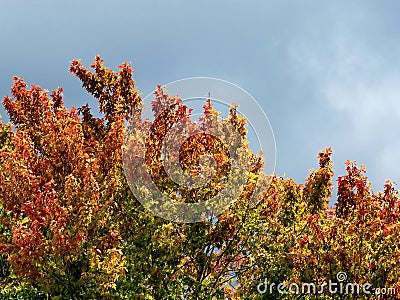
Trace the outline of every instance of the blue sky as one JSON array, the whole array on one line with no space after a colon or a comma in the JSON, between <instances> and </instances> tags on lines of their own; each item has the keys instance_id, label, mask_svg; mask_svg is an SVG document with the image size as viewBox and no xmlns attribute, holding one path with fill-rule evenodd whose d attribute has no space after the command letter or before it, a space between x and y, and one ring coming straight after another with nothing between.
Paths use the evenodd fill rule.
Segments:
<instances>
[{"instance_id":1,"label":"blue sky","mask_svg":"<svg viewBox=\"0 0 400 300\"><path fill-rule=\"evenodd\" d=\"M269 118L275 134L277 149L277 161L276 170L279 175L285 174L302 183L310 170L317 167L316 153L329 146L333 148L336 175L343 174L346 159L355 160L367 166L367 173L376 190L380 190L387 177L400 183L400 142L399 138L400 116L400 2L396 1L288 1L237 1L233 0L195 1L42 1L2 0L0 4L0 95L8 95L13 75L21 75L29 83L34 83L50 90L59 86L63 87L67 106L79 106L89 102L93 107L97 104L80 88L80 82L68 72L70 60L80 58L87 67L96 54L101 54L107 66L114 68L124 61L132 62L138 87L146 96L157 85L192 76L206 76L224 79L240 86L257 99Z\"/></svg>"}]
</instances>

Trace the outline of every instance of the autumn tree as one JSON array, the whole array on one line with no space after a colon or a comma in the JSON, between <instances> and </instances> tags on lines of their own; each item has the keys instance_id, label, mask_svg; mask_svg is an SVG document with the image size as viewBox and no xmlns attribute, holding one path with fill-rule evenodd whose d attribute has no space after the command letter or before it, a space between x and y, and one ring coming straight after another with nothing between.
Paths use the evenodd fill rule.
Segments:
<instances>
[{"instance_id":1,"label":"autumn tree","mask_svg":"<svg viewBox=\"0 0 400 300\"><path fill-rule=\"evenodd\" d=\"M3 234L1 251L20 280L34 283L50 296L74 299L86 296L102 295L115 288L117 279L124 274L123 255L120 248L121 240L117 214L119 210L117 198L124 187L119 163L123 135L124 119L129 110L139 105L139 97L133 86L130 67L125 63L118 74L114 73L102 67L102 61L98 57L93 65L98 71L95 77L79 73L79 63L75 61L71 68L79 76L86 76L83 84L98 97L104 120L93 119L86 105L79 109L66 109L62 100L63 96L61 87L52 93L33 85L29 90L22 78L15 77L11 92L13 97L5 97L3 103L14 126L13 130L2 124L2 130L9 141L0 151L0 196L6 215L2 223L10 234Z\"/></svg>"},{"instance_id":2,"label":"autumn tree","mask_svg":"<svg viewBox=\"0 0 400 300\"><path fill-rule=\"evenodd\" d=\"M143 102L133 80L131 66L124 62L116 72L106 68L99 56L88 70L78 61L72 61L70 71L80 79L83 87L98 101L101 117L94 117L88 105L69 109L64 106L62 88L49 92L34 85L29 87L21 78L15 77L10 97L5 97L3 102L12 124L0 124L0 284L6 297L69 299L258 299L331 299L334 295L290 294L260 293L259 284L302 282L320 284L326 280L337 280L338 272L345 272L348 282L369 283L374 287L392 287L400 289L399 252L399 198L394 183L387 181L382 192L374 193L366 175L366 170L352 162L346 162L346 174L338 178L338 197L335 207L329 206L333 187L332 152L330 148L318 153L319 168L311 171L304 184L298 184L292 179L261 173L265 157L248 150L246 120L238 112L237 107L232 106L227 117L221 118L209 98L204 104L202 118L196 123L191 120L192 110L176 95L170 95L161 87L156 88L151 109L155 118L154 123L142 118ZM220 203L224 209L219 215L212 209L205 211L200 222L185 224L173 210L165 219L144 208L132 182L140 183L149 177L160 193L178 203L194 204L204 202L223 192L229 184L244 183L236 198L222 197ZM163 143L178 136L167 136L172 130L178 135L184 132L192 134L179 145L179 155L171 158L194 183L199 174L209 174L211 162L201 158L205 152L214 160L213 174L203 185L190 188L176 184L162 163L166 155ZM155 197L149 205L157 211L165 210L170 205ZM217 137L197 131L206 127L225 133ZM233 172L239 159L246 162L240 172ZM134 162L141 150L144 154L143 166ZM235 153L229 151L229 144L238 144ZM335 295L340 299L349 299L347 295Z\"/></svg>"}]
</instances>

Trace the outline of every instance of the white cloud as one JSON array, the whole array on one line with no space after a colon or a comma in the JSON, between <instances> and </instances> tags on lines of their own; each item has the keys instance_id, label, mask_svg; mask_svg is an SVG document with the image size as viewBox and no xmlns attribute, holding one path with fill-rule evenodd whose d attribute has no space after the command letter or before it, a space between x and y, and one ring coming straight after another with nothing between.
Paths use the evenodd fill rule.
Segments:
<instances>
[{"instance_id":1,"label":"white cloud","mask_svg":"<svg viewBox=\"0 0 400 300\"><path fill-rule=\"evenodd\" d=\"M295 76L308 79L312 84L311 88L317 101L327 107L332 113L334 117L344 120L335 132L330 132L333 148L344 149L350 156L359 155L362 159L362 163L367 165L367 170L371 180L375 186L375 190L380 189L385 179L389 178L400 181L400 143L398 138L400 131L400 70L398 61L384 54L380 45L371 37L367 35L362 38L347 25L334 26L331 31L298 38L290 45L290 56L294 63ZM385 37L379 41L388 43L387 47L398 48L399 44L396 40ZM346 154L342 151L337 158L340 164L347 159Z\"/></svg>"}]
</instances>

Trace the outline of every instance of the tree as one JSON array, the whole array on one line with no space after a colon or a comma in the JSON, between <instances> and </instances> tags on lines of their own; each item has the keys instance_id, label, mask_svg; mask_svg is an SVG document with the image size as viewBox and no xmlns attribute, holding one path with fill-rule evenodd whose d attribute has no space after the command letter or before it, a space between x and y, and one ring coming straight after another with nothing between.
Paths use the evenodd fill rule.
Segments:
<instances>
[{"instance_id":1,"label":"tree","mask_svg":"<svg viewBox=\"0 0 400 300\"><path fill-rule=\"evenodd\" d=\"M106 68L98 55L88 71L78 60L72 62L70 71L80 79L84 88L98 100L102 117L93 116L88 105L67 110L62 99L62 88L49 92L33 85L29 89L22 78L15 78L10 97L5 97L3 103L13 124L0 124L0 283L5 297L79 299L107 298L128 299L294 299L292 294L269 293L272 284L308 283L318 285L327 280L338 282L337 273L346 272L348 282L371 283L373 287L400 288L399 252L399 197L394 184L388 180L382 192L374 193L365 175L365 167L357 167L356 162L346 162L347 174L338 178L338 202L330 208L333 174L330 148L319 153L319 169L311 171L304 184L298 184L291 179L262 173L263 155L250 152L246 139L246 122L233 105L227 118L220 118L209 99L205 102L203 116L197 125L191 121L191 111L178 96L170 96L160 86L156 90L152 109L156 120L152 123L142 118L143 103L134 81L131 66L124 62L116 72ZM223 190L229 182L237 183L245 177L245 184L235 201L223 201L224 212L216 216L211 210L204 214L202 222L185 224L161 218L144 208L130 188L129 181L144 178L132 159L146 142L145 163L152 180L164 195L184 203L198 203L212 198ZM215 159L214 176L200 188L182 187L172 180L161 163L165 154L162 145L175 124L179 122L193 135L180 146L178 157L172 158L191 179L207 172L209 162L201 159L203 153L208 153ZM242 173L231 172L233 158L226 145L234 140L226 125L238 133L237 148L247 161ZM198 126L211 126L226 133L217 139L211 135L196 132ZM332 298L332 294L314 295L301 291L296 299ZM257 190L258 206L250 204L257 182L265 182L264 189ZM155 201L154 207L163 207L164 203ZM259 292L262 285L267 285L266 293ZM334 297L346 299L351 296L342 294ZM132 164L124 164L124 154ZM130 133L127 144L126 133Z\"/></svg>"},{"instance_id":2,"label":"tree","mask_svg":"<svg viewBox=\"0 0 400 300\"><path fill-rule=\"evenodd\" d=\"M94 119L86 106L79 109L66 109L62 100L62 89L58 89L49 96L47 91L33 85L28 89L26 83L20 78L14 78L14 85L11 90L13 97L5 97L3 103L15 127L15 131L10 131L2 124L2 130L6 132L11 145L5 145L1 150L0 197L7 216L3 222L11 234L5 235L1 249L16 275L21 279L35 284L52 297L60 296L74 299L86 295L96 295L98 290L102 294L113 288L118 277L124 274L124 266L120 246L121 240L116 213L119 208L116 200L123 186L120 179L122 175L118 166L123 138L124 118L126 111L138 103L137 91L126 89L125 84L133 84L128 64L122 65L119 73L115 74L102 68L102 61L98 57L93 66L97 68L99 75L91 77L87 74L79 73L79 63L75 62L70 68L85 79L84 84L96 94L105 87L95 85L101 82L113 88L113 93L106 91L99 95L101 110L105 115L104 122ZM125 102L117 103L122 94Z\"/></svg>"}]
</instances>

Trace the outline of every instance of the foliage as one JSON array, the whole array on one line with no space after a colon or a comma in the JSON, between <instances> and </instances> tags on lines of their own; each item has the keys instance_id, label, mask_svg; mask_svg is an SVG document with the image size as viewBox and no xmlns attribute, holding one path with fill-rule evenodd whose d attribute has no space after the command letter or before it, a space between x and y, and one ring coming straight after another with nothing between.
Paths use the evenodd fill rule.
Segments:
<instances>
[{"instance_id":1,"label":"foliage","mask_svg":"<svg viewBox=\"0 0 400 300\"><path fill-rule=\"evenodd\" d=\"M198 159L204 151L210 153L218 163L216 174L203 189L187 189L180 187L168 177L162 166L162 141L173 124L179 121L190 124L191 110L176 96L169 96L158 86L152 108L157 120L153 125L141 118L142 100L133 80L131 66L124 62L117 73L105 67L100 57L96 58L89 71L78 61L72 62L70 71L80 79L84 88L98 100L102 117L94 117L87 105L70 109L65 108L61 88L50 92L33 85L29 89L23 79L15 77L10 97L5 97L3 102L12 124L0 124L0 273L1 297L31 299L112 299L293 299L293 294L259 293L260 283L309 283L320 284L328 279L337 282L336 274L346 272L348 282L369 283L374 287L394 287L400 293L399 209L400 203L394 183L387 181L382 192L374 193L363 166L358 167L356 162L346 162L346 174L338 178L338 197L335 207L329 207L333 185L332 152L330 148L318 153L319 169L311 171L304 184L298 184L291 179L274 175L270 178L262 173L263 157L250 151L245 143L241 151L245 152L250 162L246 171L247 183L240 195L220 216L207 215L200 223L182 224L161 219L142 207L131 192L123 171L122 152L127 121L134 121L137 127L151 128L146 158L152 178L162 192L177 200L192 203L206 200L221 191L229 178L229 157L224 146L225 140L219 141L210 136L196 134L182 145L179 160L184 171L195 176L206 168ZM246 139L246 123L233 106L226 120L236 128L242 138ZM254 208L249 202L257 180L270 180L269 188L262 192L259 204ZM204 106L203 124L214 122L218 114L208 99ZM330 294L314 296L303 292L296 299L332 298ZM350 299L350 295L336 295L340 299ZM134 137L138 142L145 137L138 134Z\"/></svg>"}]
</instances>

